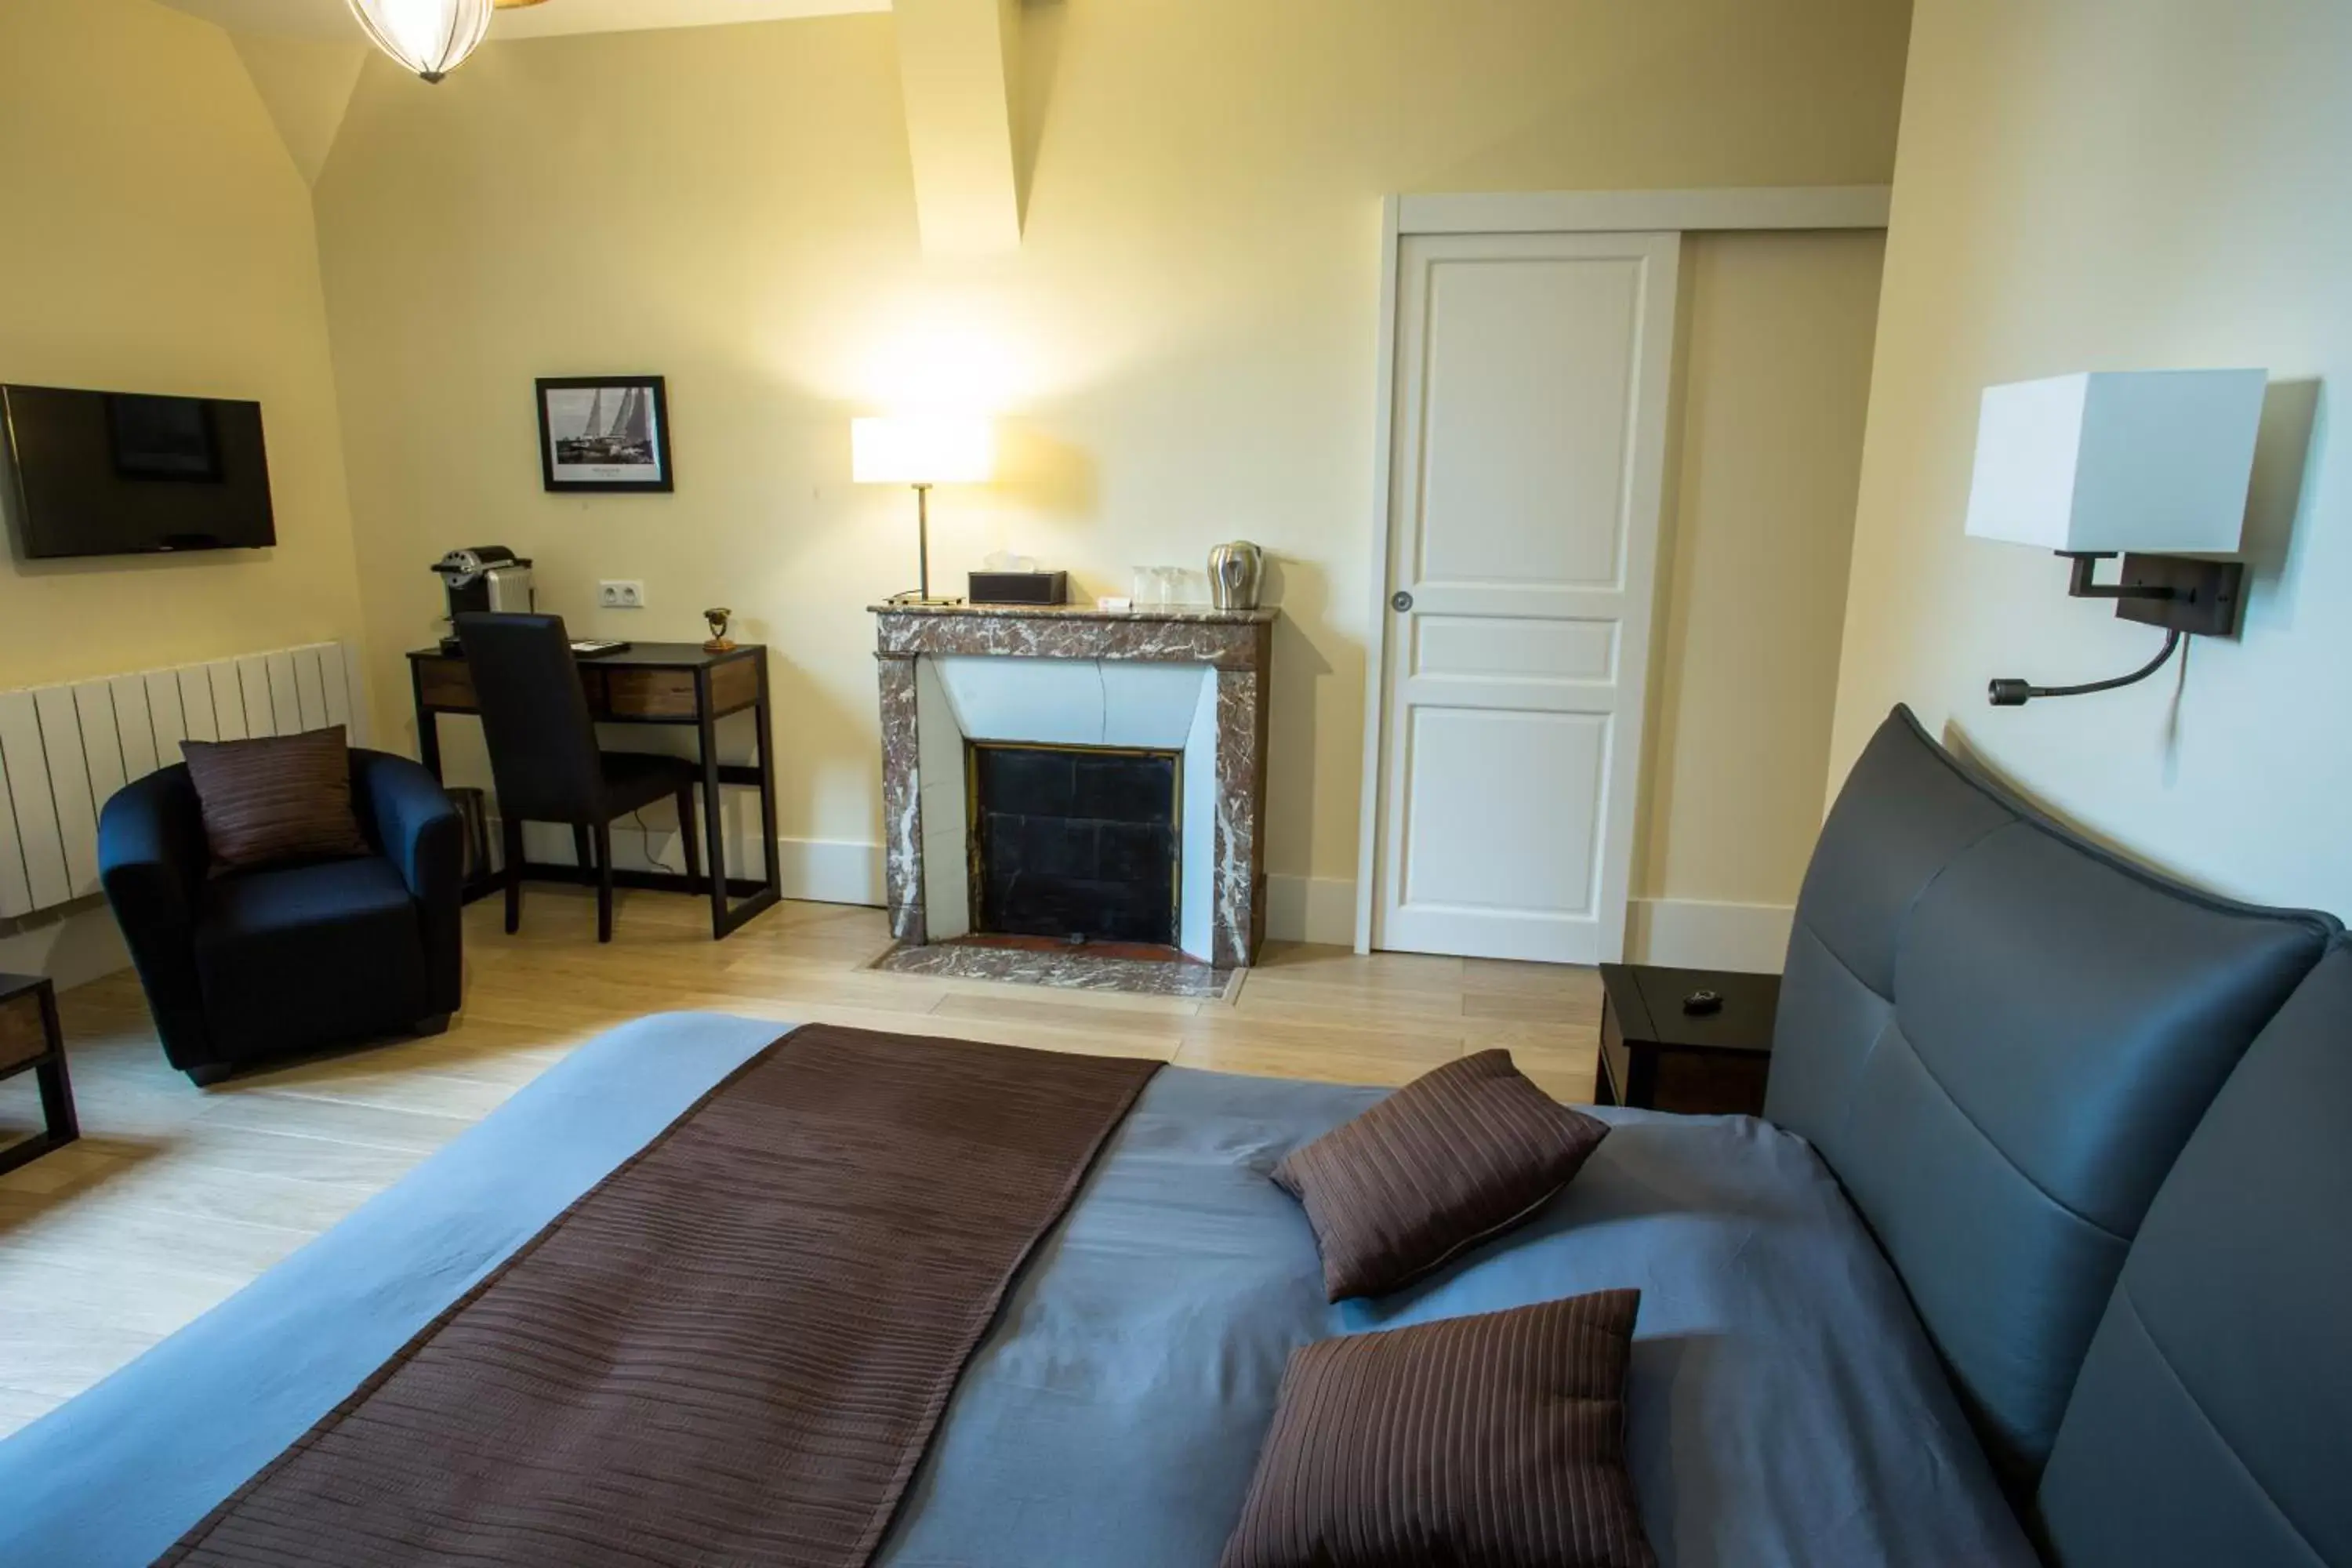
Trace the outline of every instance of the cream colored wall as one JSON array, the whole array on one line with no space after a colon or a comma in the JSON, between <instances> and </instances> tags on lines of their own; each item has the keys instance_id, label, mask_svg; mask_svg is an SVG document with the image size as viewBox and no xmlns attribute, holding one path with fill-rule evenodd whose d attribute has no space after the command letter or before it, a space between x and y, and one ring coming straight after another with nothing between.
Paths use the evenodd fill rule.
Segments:
<instances>
[{"instance_id":1,"label":"cream colored wall","mask_svg":"<svg viewBox=\"0 0 2352 1568\"><path fill-rule=\"evenodd\" d=\"M1646 832L1636 880L1635 951L1719 952L1715 961L1778 968L1788 920L1818 829L1836 690L1839 648L1885 237L1875 232L1693 235L1685 240L1682 412L1652 743Z\"/></svg>"},{"instance_id":2,"label":"cream colored wall","mask_svg":"<svg viewBox=\"0 0 2352 1568\"><path fill-rule=\"evenodd\" d=\"M7 0L0 7L0 382L258 398L263 404L279 542L273 549L181 557L42 562L0 561L0 689L359 635L361 618L332 375L308 191L226 34L149 0ZM102 911L83 911L0 935L0 967L76 983L125 962L110 921Z\"/></svg>"},{"instance_id":3,"label":"cream colored wall","mask_svg":"<svg viewBox=\"0 0 2352 1568\"><path fill-rule=\"evenodd\" d=\"M257 398L263 403L279 542L272 550L177 557L26 563L10 555L0 570L0 689L355 635L360 617L333 381L308 192L227 37L217 28L145 0L9 0L0 10L0 382Z\"/></svg>"},{"instance_id":4,"label":"cream colored wall","mask_svg":"<svg viewBox=\"0 0 2352 1568\"><path fill-rule=\"evenodd\" d=\"M2135 853L2234 894L2352 911L2352 836L2344 827L2352 758L2352 441L2332 410L2352 365L2352 7L2284 0L2147 0L2122 26L2114 6L2089 0L1922 0L1913 37L1833 742L1836 778L1897 699L2063 813ZM2035 552L1962 537L1977 398L1983 384L2079 369L2265 364L2273 379L2245 547L2252 583L2241 640L2196 639L2185 669L2124 691L1996 710L1985 705L1984 681L2001 675L2060 683L2123 673L2154 651L2158 634L2065 596L2063 564Z\"/></svg>"},{"instance_id":5,"label":"cream colored wall","mask_svg":"<svg viewBox=\"0 0 2352 1568\"><path fill-rule=\"evenodd\" d=\"M1280 559L1269 843L1278 923L1348 933L1360 785L1380 198L1390 191L1874 183L1889 174L1907 9L1885 0L1579 1L1071 0L1026 8L1022 67L1027 230L1015 256L927 262L919 245L890 18L879 16L491 46L437 89L370 62L317 192L370 630L385 716L405 700L397 651L435 635L431 560L454 544L507 542L538 558L543 601L584 631L646 638L698 637L702 605L734 605L743 634L774 645L785 836L869 852L880 834L869 602L912 582L911 497L848 483L847 419L940 392L972 394L1005 414L1007 481L935 497L934 568L950 584L998 544L1070 568L1082 592L1124 591L1133 563L1199 564L1218 540L1251 536ZM650 370L668 376L679 489L668 499L547 497L539 489L530 383L534 374ZM1656 847L1657 886L1764 889L1780 864L1720 883L1689 873L1679 824ZM599 612L592 590L599 577L643 577L651 609ZM1867 282L1847 258L1809 286L1764 268L1757 297ZM1670 793L1677 813L1707 793L1704 765L1685 743ZM1734 507L1696 501L1701 550L1739 532ZM1799 727L1766 737L1814 770ZM1794 498L1755 514L1759 527L1808 508ZM1695 611L1718 592L1703 571L1688 590ZM1734 700L1693 689L1698 711Z\"/></svg>"}]
</instances>

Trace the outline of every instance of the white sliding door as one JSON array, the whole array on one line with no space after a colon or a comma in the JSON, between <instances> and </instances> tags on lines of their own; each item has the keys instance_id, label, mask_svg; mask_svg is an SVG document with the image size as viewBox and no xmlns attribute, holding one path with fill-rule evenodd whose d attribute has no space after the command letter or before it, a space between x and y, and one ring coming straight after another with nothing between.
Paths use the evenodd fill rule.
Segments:
<instances>
[{"instance_id":1,"label":"white sliding door","mask_svg":"<svg viewBox=\"0 0 2352 1568\"><path fill-rule=\"evenodd\" d=\"M1372 944L1381 948L1576 963L1618 959L1622 952L1654 584L1675 313L1678 234L1405 235L1397 249L1386 574Z\"/></svg>"}]
</instances>

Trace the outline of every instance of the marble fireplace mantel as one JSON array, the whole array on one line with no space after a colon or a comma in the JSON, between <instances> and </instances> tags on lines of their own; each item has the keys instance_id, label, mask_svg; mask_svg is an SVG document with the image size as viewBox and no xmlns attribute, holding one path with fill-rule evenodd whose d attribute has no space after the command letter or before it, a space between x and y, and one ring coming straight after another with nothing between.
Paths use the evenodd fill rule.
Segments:
<instances>
[{"instance_id":1,"label":"marble fireplace mantel","mask_svg":"<svg viewBox=\"0 0 2352 1568\"><path fill-rule=\"evenodd\" d=\"M1187 760L1181 936L1186 952L1223 968L1250 964L1265 931L1263 822L1267 679L1275 610L1225 611L1198 606L1108 612L1087 606L883 605L869 606L876 617L884 761L887 884L893 936L915 944L961 933L967 890L961 751L966 740L1142 745L1181 751ZM1066 665L1097 665L1097 676L1073 682Z\"/></svg>"}]
</instances>

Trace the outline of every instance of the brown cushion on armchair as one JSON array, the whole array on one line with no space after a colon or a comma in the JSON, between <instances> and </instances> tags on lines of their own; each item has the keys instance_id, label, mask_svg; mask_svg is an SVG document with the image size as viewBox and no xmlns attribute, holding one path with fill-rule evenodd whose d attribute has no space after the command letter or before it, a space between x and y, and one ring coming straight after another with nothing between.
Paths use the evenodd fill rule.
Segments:
<instances>
[{"instance_id":1,"label":"brown cushion on armchair","mask_svg":"<svg viewBox=\"0 0 2352 1568\"><path fill-rule=\"evenodd\" d=\"M1274 1180L1302 1203L1318 1238L1329 1300L1386 1293L1436 1268L1461 1251L1529 1217L1572 1178L1609 1131L1606 1123L1557 1103L1517 1070L1506 1050L1482 1051L1433 1069L1339 1128L1289 1154L1272 1173Z\"/></svg>"},{"instance_id":2,"label":"brown cushion on armchair","mask_svg":"<svg viewBox=\"0 0 2352 1568\"><path fill-rule=\"evenodd\" d=\"M204 828L215 863L230 868L293 859L368 856L374 853L361 830L352 805L350 753L342 725L282 737L215 742L184 741L181 749L200 803Z\"/></svg>"},{"instance_id":3,"label":"brown cushion on armchair","mask_svg":"<svg viewBox=\"0 0 2352 1568\"><path fill-rule=\"evenodd\" d=\"M1221 1557L1221 1568L1399 1568L1405 1564L1479 1564L1483 1568L1654 1568L1626 1464L1624 1386L1640 1292L1622 1289L1501 1311L1318 1342L1293 1352L1241 1518Z\"/></svg>"}]
</instances>

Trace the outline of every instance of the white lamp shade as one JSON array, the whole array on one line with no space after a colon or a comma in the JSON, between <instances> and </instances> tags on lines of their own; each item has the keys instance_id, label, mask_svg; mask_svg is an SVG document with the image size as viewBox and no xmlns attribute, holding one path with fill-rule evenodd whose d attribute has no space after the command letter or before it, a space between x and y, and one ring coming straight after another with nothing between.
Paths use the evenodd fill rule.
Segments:
<instances>
[{"instance_id":1,"label":"white lamp shade","mask_svg":"<svg viewBox=\"0 0 2352 1568\"><path fill-rule=\"evenodd\" d=\"M2267 375L2263 369L2089 373L1988 387L1982 395L1966 530L1972 536L2078 552L2231 552L2238 549Z\"/></svg>"},{"instance_id":2,"label":"white lamp shade","mask_svg":"<svg viewBox=\"0 0 2352 1568\"><path fill-rule=\"evenodd\" d=\"M992 428L984 419L944 416L856 418L852 425L854 478L860 483L937 484L982 482L992 478L994 454Z\"/></svg>"},{"instance_id":3,"label":"white lamp shade","mask_svg":"<svg viewBox=\"0 0 2352 1568\"><path fill-rule=\"evenodd\" d=\"M349 0L350 7L373 43L385 54L428 82L437 82L478 47L488 28L495 0Z\"/></svg>"}]
</instances>

